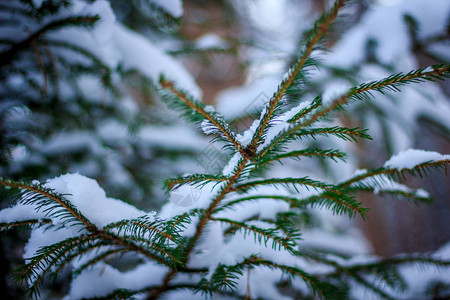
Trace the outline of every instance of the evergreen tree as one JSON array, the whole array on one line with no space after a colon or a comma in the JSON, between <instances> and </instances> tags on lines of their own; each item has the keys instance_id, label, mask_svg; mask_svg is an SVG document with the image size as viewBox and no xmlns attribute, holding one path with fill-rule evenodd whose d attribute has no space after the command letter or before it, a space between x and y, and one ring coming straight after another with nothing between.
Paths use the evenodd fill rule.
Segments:
<instances>
[{"instance_id":1,"label":"evergreen tree","mask_svg":"<svg viewBox=\"0 0 450 300\"><path fill-rule=\"evenodd\" d=\"M76 299L86 298L127 299L131 298L168 299L222 295L233 298L280 299L293 297L339 299L360 298L365 291L378 297L390 299L413 295L445 297L447 283L434 275L419 287L412 285L403 268L418 265L448 269L450 255L445 247L439 253L402 256L384 259L369 256L359 257L335 249L304 243L302 239L307 232L314 230L309 220L317 212L311 208L319 208L350 217L365 216L367 210L358 199L359 193L382 193L391 194L417 202L430 200L426 192L409 188L400 182L406 175L423 176L430 169L444 169L450 162L450 156L428 151L409 149L392 157L379 168L358 171L349 176L343 174L335 181L321 179L323 173L316 169L302 170L308 175L296 176L263 171L271 165L291 157L302 162L309 157L323 160L344 161L351 158L344 151L322 145L335 145L334 139L353 142L371 138L366 129L343 126L335 122L340 113L355 102L371 103L374 94L400 90L403 86L450 77L450 65L441 64L402 73L396 73L381 79L360 83L346 89L334 90L332 95L321 94L310 100L295 97L306 85L307 72L314 63L311 57L322 48L321 44L348 1L337 0L304 37L304 43L294 63L249 129L240 134L211 106L207 106L197 99L200 94L180 80L176 73L163 69L157 85L159 97L189 122L200 124L205 134L214 136L213 140L229 157L229 162L220 174L192 174L168 179L165 183L169 200L159 213L142 211L131 205L108 197L95 181L78 174L67 174L42 182L4 178L0 180L2 197L15 205L0 211L1 228L5 230L17 228L32 229L25 251L26 264L17 271L17 277L27 285L30 296L39 296L39 288L46 279L54 279L68 268L72 276L69 297ZM302 140L321 137L325 140L316 147L303 147ZM180 198L190 201L189 205L180 205Z\"/></svg>"}]
</instances>

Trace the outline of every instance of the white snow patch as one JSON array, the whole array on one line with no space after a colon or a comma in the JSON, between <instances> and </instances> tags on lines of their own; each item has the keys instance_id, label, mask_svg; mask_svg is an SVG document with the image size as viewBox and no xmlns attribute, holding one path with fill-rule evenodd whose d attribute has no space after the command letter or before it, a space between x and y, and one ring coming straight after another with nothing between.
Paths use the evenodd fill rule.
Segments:
<instances>
[{"instance_id":1,"label":"white snow patch","mask_svg":"<svg viewBox=\"0 0 450 300\"><path fill-rule=\"evenodd\" d=\"M257 119L256 121L255 119L249 129L246 130L242 133L237 135L237 139L241 144L244 147L248 145L251 141L255 132L258 127L260 123L261 119Z\"/></svg>"},{"instance_id":2,"label":"white snow patch","mask_svg":"<svg viewBox=\"0 0 450 300\"><path fill-rule=\"evenodd\" d=\"M100 15L100 20L96 23L94 27L90 32L96 42L99 46L103 46L108 44L112 41L114 28L114 24L116 23L116 18L114 13L108 1L100 0L102 1L96 1L91 4L86 5L80 14Z\"/></svg>"},{"instance_id":3,"label":"white snow patch","mask_svg":"<svg viewBox=\"0 0 450 300\"><path fill-rule=\"evenodd\" d=\"M233 171L238 164L238 162L242 159L242 155L240 153L236 153L230 160L226 166L224 168L222 172L223 175L231 175Z\"/></svg>"},{"instance_id":4,"label":"white snow patch","mask_svg":"<svg viewBox=\"0 0 450 300\"><path fill-rule=\"evenodd\" d=\"M217 48L225 48L227 47L227 43L222 38L217 35L212 33L208 33L208 34L203 35L196 40L196 47L200 49Z\"/></svg>"},{"instance_id":5,"label":"white snow patch","mask_svg":"<svg viewBox=\"0 0 450 300\"><path fill-rule=\"evenodd\" d=\"M30 258L36 255L36 252L39 248L57 243L68 238L74 237L77 234L78 228L66 228L68 227L46 229L45 227L34 228L24 248L23 258L26 259Z\"/></svg>"},{"instance_id":6,"label":"white snow patch","mask_svg":"<svg viewBox=\"0 0 450 300\"><path fill-rule=\"evenodd\" d=\"M155 3L155 4L163 9L168 13L174 17L177 18L181 17L183 14L183 4L181 0L151 0L151 2Z\"/></svg>"},{"instance_id":7,"label":"white snow patch","mask_svg":"<svg viewBox=\"0 0 450 300\"><path fill-rule=\"evenodd\" d=\"M117 23L114 32L114 39L117 47L121 53L121 61L125 68L136 69L142 72L147 76L151 78L154 82L159 82L159 75L165 75L168 79L173 80L181 87L186 90L196 98L200 99L202 94L191 74L186 71L182 64L163 52L147 39L143 36L132 31Z\"/></svg>"},{"instance_id":8,"label":"white snow patch","mask_svg":"<svg viewBox=\"0 0 450 300\"><path fill-rule=\"evenodd\" d=\"M410 149L399 153L393 156L387 161L385 162L384 167L394 169L400 170L405 169L411 169L418 165L426 162L444 160L450 160L450 155L444 155L437 152L413 149Z\"/></svg>"},{"instance_id":9,"label":"white snow patch","mask_svg":"<svg viewBox=\"0 0 450 300\"><path fill-rule=\"evenodd\" d=\"M80 212L94 224L100 227L100 228L110 223L120 221L124 219L131 219L146 215L146 213L123 201L107 197L104 190L98 184L95 180L83 176L79 174L67 174L51 179L49 179L44 186L53 190L57 193L64 194L66 199L70 201Z\"/></svg>"},{"instance_id":10,"label":"white snow patch","mask_svg":"<svg viewBox=\"0 0 450 300\"><path fill-rule=\"evenodd\" d=\"M0 223L12 223L18 221L31 220L42 219L46 217L46 214L42 210L38 211L36 205L30 205L18 204L14 206L0 210Z\"/></svg>"},{"instance_id":11,"label":"white snow patch","mask_svg":"<svg viewBox=\"0 0 450 300\"><path fill-rule=\"evenodd\" d=\"M139 290L149 286L157 285L161 285L163 277L169 268L158 264L154 262L150 262L140 265L131 271L121 272L113 267L102 262L84 271L72 281L69 295L71 299L79 299L105 296L107 295L116 289L122 289Z\"/></svg>"},{"instance_id":12,"label":"white snow patch","mask_svg":"<svg viewBox=\"0 0 450 300\"><path fill-rule=\"evenodd\" d=\"M204 119L201 124L201 128L205 135L208 135L216 133L217 127L207 119Z\"/></svg>"}]
</instances>

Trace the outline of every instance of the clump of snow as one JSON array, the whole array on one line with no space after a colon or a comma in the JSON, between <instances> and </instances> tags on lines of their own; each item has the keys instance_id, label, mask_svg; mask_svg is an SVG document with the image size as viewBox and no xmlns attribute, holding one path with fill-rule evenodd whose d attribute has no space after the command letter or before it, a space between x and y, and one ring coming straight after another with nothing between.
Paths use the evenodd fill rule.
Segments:
<instances>
[{"instance_id":1,"label":"clump of snow","mask_svg":"<svg viewBox=\"0 0 450 300\"><path fill-rule=\"evenodd\" d=\"M369 248L368 243L365 239L363 235L357 231L353 232L353 235L348 233L343 234L339 234L335 232L328 232L323 230L317 229L312 229L302 233L302 238L301 247L308 248L321 248L342 253L347 253L353 255L364 253L369 253Z\"/></svg>"},{"instance_id":2,"label":"clump of snow","mask_svg":"<svg viewBox=\"0 0 450 300\"><path fill-rule=\"evenodd\" d=\"M208 33L208 34L203 35L196 40L196 47L200 49L217 48L225 48L227 47L227 43L221 38L217 35L212 33Z\"/></svg>"},{"instance_id":3,"label":"clump of snow","mask_svg":"<svg viewBox=\"0 0 450 300\"><path fill-rule=\"evenodd\" d=\"M384 165L384 167L394 169L400 170L405 169L411 169L418 165L428 162L443 160L450 160L450 155L444 155L437 152L413 149L409 149L391 157Z\"/></svg>"},{"instance_id":4,"label":"clump of snow","mask_svg":"<svg viewBox=\"0 0 450 300\"><path fill-rule=\"evenodd\" d=\"M242 155L240 153L236 153L230 160L226 166L224 168L222 172L223 175L231 175L233 171L238 164L241 159L242 159Z\"/></svg>"},{"instance_id":5,"label":"clump of snow","mask_svg":"<svg viewBox=\"0 0 450 300\"><path fill-rule=\"evenodd\" d=\"M161 285L163 277L169 268L153 262L149 262L138 266L132 270L126 272L122 272L107 264L103 263L99 263L92 267L84 271L72 281L71 287L69 293L70 299L80 299L105 296L117 289L122 289L139 290L151 286Z\"/></svg>"},{"instance_id":6,"label":"clump of snow","mask_svg":"<svg viewBox=\"0 0 450 300\"><path fill-rule=\"evenodd\" d=\"M252 124L249 128L242 133L237 135L237 139L241 144L241 145L245 147L246 146L250 143L252 139L254 134L260 123L261 119L256 119L258 120L254 120Z\"/></svg>"},{"instance_id":7,"label":"clump of snow","mask_svg":"<svg viewBox=\"0 0 450 300\"><path fill-rule=\"evenodd\" d=\"M429 198L430 196L430 195L426 190L422 189L419 189L415 191L415 193L418 197Z\"/></svg>"},{"instance_id":8,"label":"clump of snow","mask_svg":"<svg viewBox=\"0 0 450 300\"><path fill-rule=\"evenodd\" d=\"M174 81L183 88L188 90L195 98L201 98L201 91L195 82L193 78L180 63L170 56L164 53L143 36L132 31L117 23L115 27L115 34L114 32L115 44L121 53L122 63L124 67L139 70L156 82L158 82L160 74L163 74Z\"/></svg>"},{"instance_id":9,"label":"clump of snow","mask_svg":"<svg viewBox=\"0 0 450 300\"><path fill-rule=\"evenodd\" d=\"M208 113L210 113L210 114L215 112L215 108L211 105L207 105L204 107L204 111Z\"/></svg>"},{"instance_id":10,"label":"clump of snow","mask_svg":"<svg viewBox=\"0 0 450 300\"><path fill-rule=\"evenodd\" d=\"M34 228L24 248L23 258L26 259L30 258L36 255L36 252L39 248L57 243L68 238L74 237L78 232L77 228L66 228L68 227L54 228L47 229L44 227Z\"/></svg>"},{"instance_id":11,"label":"clump of snow","mask_svg":"<svg viewBox=\"0 0 450 300\"><path fill-rule=\"evenodd\" d=\"M174 17L177 18L181 17L183 14L183 4L181 0L151 0L151 2L155 3L155 4L163 9L168 13Z\"/></svg>"},{"instance_id":12,"label":"clump of snow","mask_svg":"<svg viewBox=\"0 0 450 300\"><path fill-rule=\"evenodd\" d=\"M214 134L217 130L217 129L214 124L209 121L208 119L204 119L201 124L202 131L207 135Z\"/></svg>"},{"instance_id":13,"label":"clump of snow","mask_svg":"<svg viewBox=\"0 0 450 300\"><path fill-rule=\"evenodd\" d=\"M99 15L101 19L95 24L94 28L90 32L99 46L105 45L111 42L113 37L113 29L116 22L116 18L114 13L110 6L109 2L103 0L101 1L95 1L90 5L86 5L81 12L82 14Z\"/></svg>"},{"instance_id":14,"label":"clump of snow","mask_svg":"<svg viewBox=\"0 0 450 300\"><path fill-rule=\"evenodd\" d=\"M0 210L0 223L12 223L18 221L42 219L43 219L47 216L42 210L38 211L36 206L32 205L18 204L14 206Z\"/></svg>"},{"instance_id":15,"label":"clump of snow","mask_svg":"<svg viewBox=\"0 0 450 300\"><path fill-rule=\"evenodd\" d=\"M100 187L96 181L78 174L67 174L51 179L49 179L44 186L53 190L57 193L64 194L66 199L70 201L74 206L94 224L101 227L113 222L117 222L126 219L133 219L145 215L146 213L129 204L119 200L107 197L104 190Z\"/></svg>"}]
</instances>

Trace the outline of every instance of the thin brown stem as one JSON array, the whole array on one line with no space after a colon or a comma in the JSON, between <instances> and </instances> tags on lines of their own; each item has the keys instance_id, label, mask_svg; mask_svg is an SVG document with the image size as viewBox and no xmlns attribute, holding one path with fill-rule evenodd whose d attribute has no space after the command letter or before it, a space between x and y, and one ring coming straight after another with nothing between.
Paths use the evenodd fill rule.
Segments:
<instances>
[{"instance_id":1,"label":"thin brown stem","mask_svg":"<svg viewBox=\"0 0 450 300\"><path fill-rule=\"evenodd\" d=\"M164 88L170 91L186 104L190 108L194 110L200 114L217 127L220 131L233 146L242 154L244 153L244 149L240 143L240 142L236 140L234 136L232 136L215 118L214 119L210 113L206 112L204 108L198 105L195 105L192 101L188 99L187 95L181 91L175 88L174 84L170 81L165 80L161 80L160 84Z\"/></svg>"},{"instance_id":2,"label":"thin brown stem","mask_svg":"<svg viewBox=\"0 0 450 300\"><path fill-rule=\"evenodd\" d=\"M289 87L293 85L300 71L302 70L315 47L329 29L331 24L337 16L339 9L343 7L347 0L337 0L334 5L324 19L315 24L315 30L313 35L307 43L304 51L291 70L287 79L284 80L270 101L266 112L250 144L252 147L256 147L262 138L264 132L268 126L281 99L282 99Z\"/></svg>"}]
</instances>

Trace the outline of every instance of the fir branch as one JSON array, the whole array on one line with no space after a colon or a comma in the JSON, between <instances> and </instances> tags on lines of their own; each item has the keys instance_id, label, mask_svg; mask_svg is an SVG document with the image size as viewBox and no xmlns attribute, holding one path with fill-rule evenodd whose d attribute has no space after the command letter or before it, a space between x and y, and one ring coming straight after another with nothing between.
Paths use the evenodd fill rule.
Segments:
<instances>
[{"instance_id":1,"label":"fir branch","mask_svg":"<svg viewBox=\"0 0 450 300\"><path fill-rule=\"evenodd\" d=\"M204 210L202 209L191 209L191 210L187 212L180 215L175 216L171 219L167 221L167 226L169 226L171 230L175 230L178 231L185 227L184 224L191 223L192 221L192 216L198 216L200 217L204 215Z\"/></svg>"},{"instance_id":2,"label":"fir branch","mask_svg":"<svg viewBox=\"0 0 450 300\"><path fill-rule=\"evenodd\" d=\"M161 256L154 252L150 251L147 246L153 241L145 240L146 239L141 240L132 236L116 236L112 234L102 233L100 238L106 240L110 240L113 244L121 246L125 246L129 251L133 251L138 253L154 261L169 267L177 268L178 264L172 264L174 263L165 259ZM163 244L158 244L154 243L156 244L151 244L154 249L159 250L159 248L165 247ZM167 252L172 250L167 250L164 248L163 250ZM176 258L175 262L179 261ZM160 247L157 245L163 245ZM174 256L171 253L170 256ZM165 254L162 250L160 251Z\"/></svg>"},{"instance_id":3,"label":"fir branch","mask_svg":"<svg viewBox=\"0 0 450 300\"><path fill-rule=\"evenodd\" d=\"M377 195L381 195L385 194L394 196L395 197L399 197L409 199L415 202L418 201L424 203L432 203L433 199L427 196L423 196L419 194L415 191L407 191L399 189L391 189L393 188L386 189L367 186L353 185L352 186L350 190L354 192L369 192Z\"/></svg>"},{"instance_id":4,"label":"fir branch","mask_svg":"<svg viewBox=\"0 0 450 300\"><path fill-rule=\"evenodd\" d=\"M173 82L167 80L161 77L160 82L161 87L169 91L176 96L179 100L183 102L185 106L193 111L199 115L200 119L206 119L213 126L219 130L224 139L233 145L236 150L242 154L244 150L241 144L236 138L235 133L231 129L226 122L224 122L222 117L216 113L214 114L205 110L205 105L197 101L190 99L188 95L174 86Z\"/></svg>"},{"instance_id":5,"label":"fir branch","mask_svg":"<svg viewBox=\"0 0 450 300\"><path fill-rule=\"evenodd\" d=\"M202 292L203 294L207 294L211 297L217 292L224 292L228 291L232 292L236 289L238 285L237 281L239 277L243 275L243 271L245 267L245 264L237 264L232 266L222 265L218 265L215 270L209 281L204 278L200 281L195 291L196 292Z\"/></svg>"},{"instance_id":6,"label":"fir branch","mask_svg":"<svg viewBox=\"0 0 450 300\"><path fill-rule=\"evenodd\" d=\"M424 68L412 71L406 74L400 73L392 75L384 79L377 81L373 81L361 84L356 87L351 89L349 93L349 97L359 100L364 100L373 97L370 91L376 91L384 94L385 91L400 92L399 87L411 83L419 83L425 81L430 81L441 80L444 78L450 78L450 65L442 65L434 65L430 68L434 69L428 72L429 68Z\"/></svg>"},{"instance_id":7,"label":"fir branch","mask_svg":"<svg viewBox=\"0 0 450 300\"><path fill-rule=\"evenodd\" d=\"M104 242L123 246L127 247L130 251L135 251L149 258L166 265L173 265L161 257L149 251L145 247L141 247L145 244L137 244L123 237L117 236L108 232L105 230L100 231L97 227L83 216L70 202L66 200L60 195L56 194L52 191L41 186L32 185L21 182L16 182L5 179L0 179L0 185L15 189L24 189L28 192L15 195L16 199L25 204L36 204L38 208L45 207L45 211L49 217L56 217L66 221L63 224L64 227L67 222L79 221L89 231L96 237ZM158 249L158 245L154 247Z\"/></svg>"},{"instance_id":8,"label":"fir branch","mask_svg":"<svg viewBox=\"0 0 450 300\"><path fill-rule=\"evenodd\" d=\"M343 266L331 261L331 264L337 268L335 272L327 275L327 277L338 276L342 276L342 273L353 279L386 299L395 299L371 282L368 282L363 275L374 275L393 289L398 289L403 290L407 287L406 283L398 272L397 268L404 265L414 265L436 266L444 268L450 267L450 261L446 260L438 259L429 256L417 255L413 254L381 259L365 263L360 263ZM330 261L326 262L330 264Z\"/></svg>"},{"instance_id":9,"label":"fir branch","mask_svg":"<svg viewBox=\"0 0 450 300\"><path fill-rule=\"evenodd\" d=\"M334 5L327 14L324 14L314 25L314 27L307 42L304 50L300 57L291 69L286 79L283 80L277 91L273 96L270 101L266 111L254 135L250 144L251 146L256 148L259 143L273 116L280 101L283 97L290 86L295 83L296 79L308 60L314 48L328 30L331 24L337 16L339 11L345 4L347 0L337 0Z\"/></svg>"},{"instance_id":10,"label":"fir branch","mask_svg":"<svg viewBox=\"0 0 450 300\"><path fill-rule=\"evenodd\" d=\"M365 220L365 215L369 208L360 207L362 203L355 200L353 196L349 195L343 191L341 193L337 194L330 191L326 191L319 194L301 199L303 206L309 205L312 207L324 207L330 210L335 214L339 215L343 214L347 214L350 218L354 217L358 213Z\"/></svg>"},{"instance_id":11,"label":"fir branch","mask_svg":"<svg viewBox=\"0 0 450 300\"><path fill-rule=\"evenodd\" d=\"M30 44L31 44L31 48L33 51L36 57L37 64L39 68L42 75L43 81L43 90L42 94L44 97L47 96L48 77L46 67L45 69L44 62L42 56L42 54L37 43L35 39L33 39Z\"/></svg>"},{"instance_id":12,"label":"fir branch","mask_svg":"<svg viewBox=\"0 0 450 300\"><path fill-rule=\"evenodd\" d=\"M294 240L286 237L281 237L276 235L278 230L276 228L268 229L259 228L258 226L248 225L245 223L223 218L217 218L211 217L210 220L215 221L226 223L231 225L235 227L239 230L243 230L245 235L249 232L254 233L255 237L255 241L257 240L261 245L263 240L266 247L269 240L272 240L272 249L276 249L280 250L283 248L293 255L298 251L294 248L296 244Z\"/></svg>"},{"instance_id":13,"label":"fir branch","mask_svg":"<svg viewBox=\"0 0 450 300\"><path fill-rule=\"evenodd\" d=\"M77 220L89 231L97 231L97 227L84 216L82 215L80 211L61 195L55 193L50 189L44 188L43 186L30 184L24 182L9 180L11 179L0 179L0 185L8 188L26 190L22 193L16 194L13 199L26 205L35 204L38 208L46 207L45 211L48 217L58 217L66 220L63 224Z\"/></svg>"},{"instance_id":14,"label":"fir branch","mask_svg":"<svg viewBox=\"0 0 450 300\"><path fill-rule=\"evenodd\" d=\"M29 220L24 220L7 223L0 223L0 231L4 231L13 229L18 228L25 230L36 227L36 226L40 226L52 224L52 220L50 219L31 219Z\"/></svg>"},{"instance_id":15,"label":"fir branch","mask_svg":"<svg viewBox=\"0 0 450 300\"><path fill-rule=\"evenodd\" d=\"M82 249L78 251L66 256L61 262L58 267L59 268L52 268L52 272L51 277L56 281L57 277L64 268L75 259L78 257L81 257L86 254L90 252L99 251L103 247L107 247L112 245L108 242L104 241L100 241L92 247Z\"/></svg>"},{"instance_id":16,"label":"fir branch","mask_svg":"<svg viewBox=\"0 0 450 300\"><path fill-rule=\"evenodd\" d=\"M427 71L428 68L412 71L406 74L400 73L390 76L389 77L379 81L374 81L367 83L363 83L356 87L350 89L349 92L339 97L328 106L314 113L309 119L298 126L298 129L308 126L337 108L345 104L347 104L350 99L355 99L360 100L369 98L371 91L377 91L383 94L385 90L392 91L398 91L398 87L410 83L426 81L433 81L442 79L450 76L450 65L435 65L431 67L433 71Z\"/></svg>"},{"instance_id":17,"label":"fir branch","mask_svg":"<svg viewBox=\"0 0 450 300\"><path fill-rule=\"evenodd\" d=\"M131 242L140 248L145 249L149 253L151 253L148 248L154 248L158 254L153 254L152 259L158 258L156 260L168 266L175 268L181 261L181 254L177 252L177 249L167 246L163 243L158 243L138 236L130 235L121 235L121 241ZM171 259L171 261L168 261L161 257L158 257L161 253Z\"/></svg>"},{"instance_id":18,"label":"fir branch","mask_svg":"<svg viewBox=\"0 0 450 300\"><path fill-rule=\"evenodd\" d=\"M172 190L177 188L185 184L196 185L194 186L202 187L207 184L211 182L215 182L218 184L229 179L229 176L218 175L202 174L192 174L194 175L183 176L166 180L164 184L168 190Z\"/></svg>"},{"instance_id":19,"label":"fir branch","mask_svg":"<svg viewBox=\"0 0 450 300\"><path fill-rule=\"evenodd\" d=\"M399 266L409 264L418 264L438 266L439 267L446 268L450 267L450 261L442 259L434 258L429 255L426 256L417 254L409 254L407 255L400 255L388 258L384 258L370 263L364 263L354 264L346 267L347 270L361 272L370 272L382 268L386 268L394 266Z\"/></svg>"},{"instance_id":20,"label":"fir branch","mask_svg":"<svg viewBox=\"0 0 450 300\"><path fill-rule=\"evenodd\" d=\"M322 105L322 98L319 96L313 100L311 104L301 110L290 119L289 118L288 122L292 123L296 122L303 117L304 117L314 110Z\"/></svg>"},{"instance_id":21,"label":"fir branch","mask_svg":"<svg viewBox=\"0 0 450 300\"><path fill-rule=\"evenodd\" d=\"M47 272L51 271L54 266L58 266L62 261L74 251L76 254L83 253L84 248L93 249L97 246L92 242L95 242L99 234L92 234L90 235L80 236L69 238L55 244L49 246L45 246L39 249L34 256L29 259L29 262L17 270L18 278L22 280L26 280L30 282L28 285L28 292L31 297L39 295L39 286Z\"/></svg>"},{"instance_id":22,"label":"fir branch","mask_svg":"<svg viewBox=\"0 0 450 300\"><path fill-rule=\"evenodd\" d=\"M374 190L373 186L363 183L364 179L382 175L399 176L406 172L420 173L428 168L446 166L449 161L429 162L416 169L393 170L385 168L375 170L365 177L353 178L339 185L333 185L305 178L279 178L244 181L255 167L285 158L314 157L344 159L344 153L334 150L307 149L282 153L280 150L284 143L300 138L318 135L333 135L348 141L363 137L370 138L363 130L339 127L323 128L309 128L312 124L352 99L368 99L372 92L397 91L402 84L448 77L450 71L443 67L432 71L420 70L391 76L383 80L362 84L352 89L345 95L332 102L330 106L320 109L323 104L319 96L288 121L292 124L257 155L257 149L267 136L267 130L275 121L275 117L281 109L283 99L304 81L305 69L313 65L312 53L346 1L338 0L330 12L317 21L303 52L271 100L249 146L242 146L234 133L222 117L208 109L201 103L193 100L184 92L176 89L173 83L161 79L161 86L177 98L177 105L181 106L190 114L191 120L202 120L242 156L230 176L219 176L198 174L171 179L166 183L170 190L185 184L203 186L211 181L222 185L206 210L195 209L166 221L139 218L112 223L100 230L93 225L67 201L61 196L44 190L39 186L35 190L18 185L12 186L0 181L0 185L23 191L14 197L27 204L37 204L39 208L44 207L49 216L64 220L63 225L73 221L81 224L95 237L85 243L81 241L84 236L74 238L73 246L68 240L59 242L59 249L51 247L39 250L38 255L51 255L42 259L44 267L58 267L55 274L73 259L98 247L109 245L114 248L101 253L81 267L88 267L112 255L133 250L170 268L160 286L147 287L145 291L152 290L151 298L158 298L162 293L175 288L198 288L198 285L171 285L178 272L204 273L205 269L190 269L186 268L209 221L224 222L247 233L253 233L260 243L272 240L272 246L293 251L297 232L287 219L261 219L277 228L265 229L250 225L246 221L240 222L224 218L214 218L213 214L223 209L232 207L237 204L262 199L273 199L287 202L293 207L302 207L306 205L329 207L336 213L362 214L366 211L352 196L355 191ZM308 284L325 295L332 283L321 281L321 275L310 275L297 267L287 266L253 256L234 266L218 266L210 281L202 285L210 294L213 290L234 289L242 271L258 265L280 270L285 274L302 278ZM298 191L298 185L314 188L318 193L304 199L277 195L249 196L236 199L223 205L222 201L231 193L243 191L267 184L293 187ZM372 285L372 289L383 297L383 291L365 279L363 270L350 268L344 273L364 285ZM387 284L394 284L398 279L394 272L374 270ZM32 268L29 273L39 282L50 269ZM185 225L196 222L195 232L184 238L179 232ZM119 289L106 297L131 297L137 292ZM73 68L77 72L95 73L95 67L77 66ZM17 226L35 225L38 220L27 220ZM40 88L39 83L33 83L36 89Z\"/></svg>"},{"instance_id":23,"label":"fir branch","mask_svg":"<svg viewBox=\"0 0 450 300\"><path fill-rule=\"evenodd\" d=\"M309 128L296 131L291 135L296 138L308 137L315 138L316 135L321 135L326 136L331 135L341 139L345 141L353 141L357 142L357 138L363 139L367 139L371 140L373 138L367 134L368 129L361 129L358 127L353 128L349 128L338 126L333 127L315 128Z\"/></svg>"},{"instance_id":24,"label":"fir branch","mask_svg":"<svg viewBox=\"0 0 450 300\"><path fill-rule=\"evenodd\" d=\"M285 158L290 158L299 160L303 157L317 157L323 159L327 159L327 158L331 159L336 162L338 158L339 160L345 161L346 154L337 150L331 149L325 150L316 148L316 149L309 148L305 149L299 150L271 156L267 155L269 157L261 157L255 164L259 167L265 165L274 161L278 161Z\"/></svg>"},{"instance_id":25,"label":"fir branch","mask_svg":"<svg viewBox=\"0 0 450 300\"><path fill-rule=\"evenodd\" d=\"M267 155L270 153L275 153L287 143L293 140L298 139L307 138L311 138L315 139L316 135L323 136L327 136L331 135L341 139L345 141L353 141L357 142L358 138L363 139L372 139L372 137L367 134L367 129L361 129L358 127L352 128L348 128L339 126L329 127L310 128L298 129L297 125L293 124L286 130L280 133L272 140L270 144L260 151L257 157L258 159Z\"/></svg>"},{"instance_id":26,"label":"fir branch","mask_svg":"<svg viewBox=\"0 0 450 300\"><path fill-rule=\"evenodd\" d=\"M130 233L136 236L145 236L156 240L163 241L167 239L175 242L180 236L177 231L178 227L173 228L171 223L170 225L159 220L153 220L146 216L138 218L129 220L124 220L117 222L109 224L103 228L104 232L115 230L117 235Z\"/></svg>"},{"instance_id":27,"label":"fir branch","mask_svg":"<svg viewBox=\"0 0 450 300\"><path fill-rule=\"evenodd\" d=\"M351 274L351 278L360 284L371 290L378 295L385 299L391 300L395 300L395 299L380 288L378 287L372 282L366 279L362 276L356 273L352 273L354 274Z\"/></svg>"},{"instance_id":28,"label":"fir branch","mask_svg":"<svg viewBox=\"0 0 450 300\"><path fill-rule=\"evenodd\" d=\"M121 289L117 289L110 293L104 296L100 297L84 298L84 300L113 300L111 299L124 300L135 299L137 298L133 298L134 295L143 293L158 289L159 285L153 285L142 289L137 290ZM194 284L184 283L179 283L167 286L167 291L183 290L188 289L193 291L197 291L198 285ZM142 299L141 297L136 299Z\"/></svg>"},{"instance_id":29,"label":"fir branch","mask_svg":"<svg viewBox=\"0 0 450 300\"><path fill-rule=\"evenodd\" d=\"M382 93L386 90L397 91L399 86L409 83L425 81L433 81L450 76L450 65L434 65L432 71L427 71L428 68L412 71L406 74L399 73L391 76L383 80L364 83L356 87L350 89L349 92L339 97L328 106L318 110L303 122L295 123L286 130L277 135L264 150L265 153L283 141L287 140L302 129L307 127L326 115L345 104L347 104L350 99L366 99L371 95L371 91L377 91Z\"/></svg>"},{"instance_id":30,"label":"fir branch","mask_svg":"<svg viewBox=\"0 0 450 300\"><path fill-rule=\"evenodd\" d=\"M256 188L260 185L273 185L275 188L278 185L282 185L288 187L292 186L298 192L297 185L305 186L306 188L311 187L316 190L320 189L337 193L341 193L339 191L335 190L332 186L319 181L313 180L308 177L298 178L293 178L287 177L289 178L280 178L264 179L251 181L236 185L233 189L233 191L244 191L249 189Z\"/></svg>"},{"instance_id":31,"label":"fir branch","mask_svg":"<svg viewBox=\"0 0 450 300\"><path fill-rule=\"evenodd\" d=\"M426 172L428 169L435 168L440 168L444 167L446 171L446 167L450 162L449 158L443 160L425 162L417 165L410 169L405 168L400 170L396 169L385 168L381 168L370 170L362 174L353 177L339 184L340 187L349 187L353 184L361 181L368 178L372 178L381 175L386 175L393 180L395 176L400 180L400 177L405 178L405 174L407 173L414 176L417 174L422 177L422 171Z\"/></svg>"},{"instance_id":32,"label":"fir branch","mask_svg":"<svg viewBox=\"0 0 450 300\"><path fill-rule=\"evenodd\" d=\"M289 276L294 277L300 277L307 284L311 286L313 291L319 292L320 294L324 295L324 291L326 290L326 283L320 281L316 278L303 271L298 268L290 266L283 265L267 260L254 256L243 263L255 266L264 266L268 267L272 269L278 269Z\"/></svg>"},{"instance_id":33,"label":"fir branch","mask_svg":"<svg viewBox=\"0 0 450 300\"><path fill-rule=\"evenodd\" d=\"M188 255L193 249L193 248L200 237L207 223L211 217L217 207L227 194L233 191L233 186L238 180L242 171L246 168L247 161L244 159L239 162L235 170L235 173L227 180L226 184L219 193L214 199L210 205L207 210L205 210L198 223L196 231L194 235L189 242L189 245L186 251L187 251Z\"/></svg>"},{"instance_id":34,"label":"fir branch","mask_svg":"<svg viewBox=\"0 0 450 300\"><path fill-rule=\"evenodd\" d=\"M338 186L329 185L321 182L312 180L307 177L301 178L280 178L266 179L247 182L234 187L233 191L240 191L255 188L259 185L265 185L270 184L275 186L282 185L287 187L291 186L295 189L297 193L299 192L296 185L302 185L307 188L312 187L315 191L322 190L324 191L320 193L301 200L302 205L307 205L325 207L332 210L336 214L340 214L345 213L352 217L357 213L364 217L367 210L366 208L361 207L361 203L357 201L352 197L347 194L345 190Z\"/></svg>"},{"instance_id":35,"label":"fir branch","mask_svg":"<svg viewBox=\"0 0 450 300\"><path fill-rule=\"evenodd\" d=\"M277 195L257 195L253 196L249 196L236 199L231 201L224 204L218 208L217 208L215 212L218 212L225 209L230 208L231 208L237 204L238 204L249 201L256 201L262 199L271 199L284 201L288 203L293 206L298 206L301 200L298 199L293 197Z\"/></svg>"}]
</instances>

